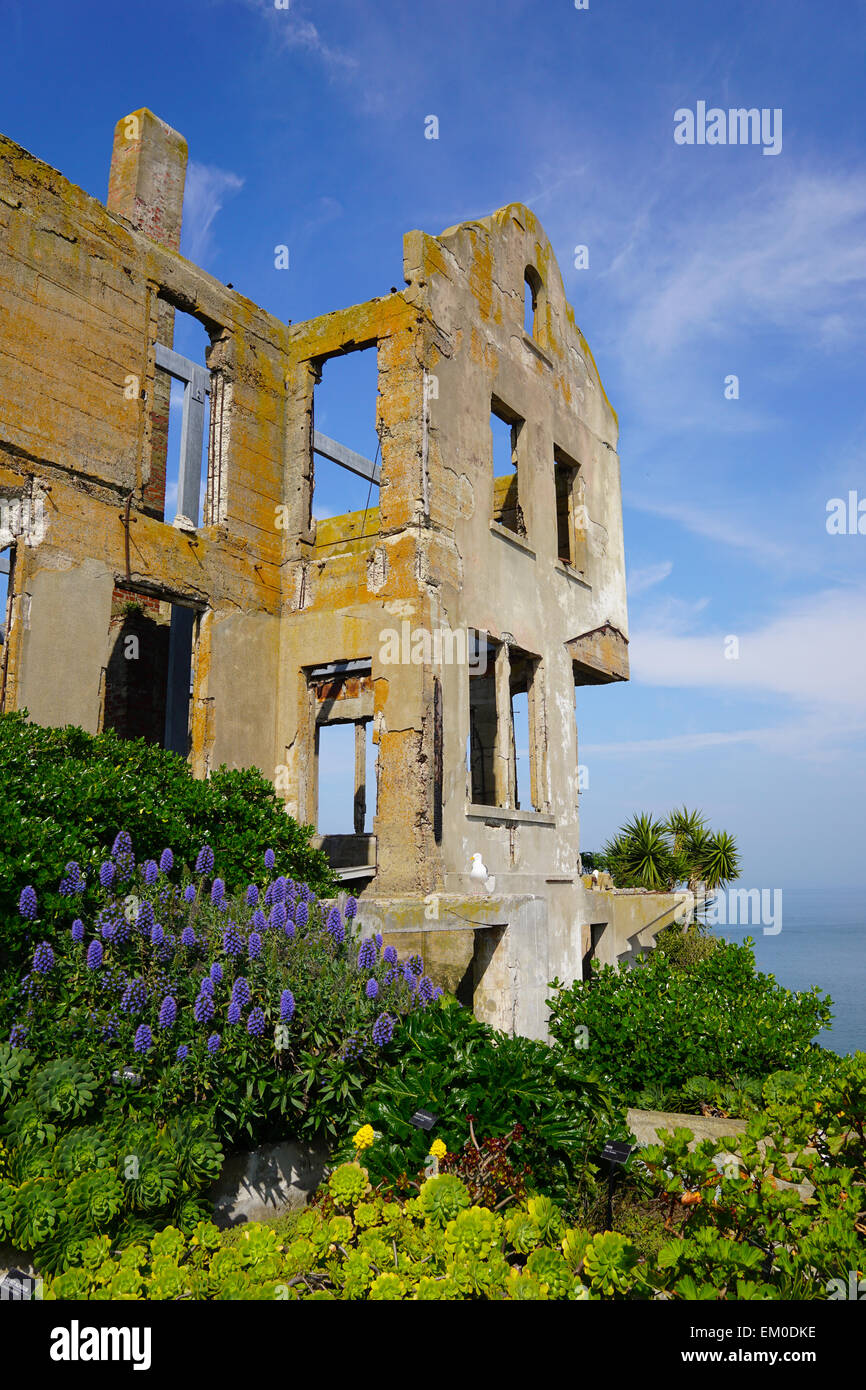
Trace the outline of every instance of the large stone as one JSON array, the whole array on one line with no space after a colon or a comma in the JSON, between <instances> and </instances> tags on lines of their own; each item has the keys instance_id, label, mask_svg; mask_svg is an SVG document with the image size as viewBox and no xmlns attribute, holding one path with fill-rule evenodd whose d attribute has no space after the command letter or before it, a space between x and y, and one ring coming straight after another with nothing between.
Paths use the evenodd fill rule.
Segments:
<instances>
[{"instance_id":1,"label":"large stone","mask_svg":"<svg viewBox=\"0 0 866 1390\"><path fill-rule=\"evenodd\" d=\"M229 1227L250 1222L268 1220L287 1212L304 1206L320 1184L324 1175L327 1153L324 1147L291 1142L264 1145L252 1152L234 1155L226 1161L219 1179L209 1193L214 1206L214 1222L221 1227Z\"/></svg>"}]
</instances>

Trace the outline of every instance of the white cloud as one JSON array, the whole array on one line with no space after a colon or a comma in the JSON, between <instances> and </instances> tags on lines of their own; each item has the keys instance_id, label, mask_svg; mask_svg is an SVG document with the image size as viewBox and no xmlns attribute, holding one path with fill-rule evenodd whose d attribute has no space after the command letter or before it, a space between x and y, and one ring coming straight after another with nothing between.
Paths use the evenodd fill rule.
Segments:
<instances>
[{"instance_id":1,"label":"white cloud","mask_svg":"<svg viewBox=\"0 0 866 1390\"><path fill-rule=\"evenodd\" d=\"M766 180L737 198L726 200L731 212L708 217L706 204L699 202L690 216L683 217L684 203L678 199L675 219L662 228L655 224L620 262L621 287L637 295L631 330L624 341L652 343L654 354L666 355L699 335L724 333L731 327L761 326L813 332L829 346L862 334L863 308L866 301L866 175L798 172L768 187Z\"/></svg>"},{"instance_id":2,"label":"white cloud","mask_svg":"<svg viewBox=\"0 0 866 1390\"><path fill-rule=\"evenodd\" d=\"M643 512L676 522L694 534L747 552L752 560L775 568L778 562L791 558L791 548L780 544L769 536L767 525L754 527L749 525L747 518L748 508L740 507L736 513L726 512L721 508L711 511L693 504L673 500L666 502L636 498L630 495L627 500L628 504Z\"/></svg>"},{"instance_id":3,"label":"white cloud","mask_svg":"<svg viewBox=\"0 0 866 1390\"><path fill-rule=\"evenodd\" d=\"M866 684L866 590L827 590L789 605L788 610L757 629L706 636L683 636L657 630L639 630L631 635L630 658L633 680L649 685L679 688L701 687L719 692L734 691L775 693L826 710L832 719L840 706L863 707ZM736 636L739 644L739 659L726 659L726 637Z\"/></svg>"},{"instance_id":4,"label":"white cloud","mask_svg":"<svg viewBox=\"0 0 866 1390\"><path fill-rule=\"evenodd\" d=\"M200 264L212 249L212 228L214 220L228 196L240 190L243 186L244 180L234 173L211 166L200 164L193 161L189 163L186 179L182 233L183 253L191 260Z\"/></svg>"},{"instance_id":5,"label":"white cloud","mask_svg":"<svg viewBox=\"0 0 866 1390\"><path fill-rule=\"evenodd\" d=\"M635 569L628 574L627 589L629 597L636 597L662 582L671 574L673 567L673 561L664 561L657 564Z\"/></svg>"}]
</instances>

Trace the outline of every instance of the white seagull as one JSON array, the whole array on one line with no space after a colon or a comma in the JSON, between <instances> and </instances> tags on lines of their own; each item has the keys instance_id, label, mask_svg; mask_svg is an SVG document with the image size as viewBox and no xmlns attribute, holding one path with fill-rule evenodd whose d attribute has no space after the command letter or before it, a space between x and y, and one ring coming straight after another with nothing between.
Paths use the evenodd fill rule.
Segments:
<instances>
[{"instance_id":1,"label":"white seagull","mask_svg":"<svg viewBox=\"0 0 866 1390\"><path fill-rule=\"evenodd\" d=\"M483 862L481 854L476 852L472 856L472 863L469 876L471 881L480 886L482 882L488 893L492 893L495 886L495 877L488 874L487 868Z\"/></svg>"}]
</instances>

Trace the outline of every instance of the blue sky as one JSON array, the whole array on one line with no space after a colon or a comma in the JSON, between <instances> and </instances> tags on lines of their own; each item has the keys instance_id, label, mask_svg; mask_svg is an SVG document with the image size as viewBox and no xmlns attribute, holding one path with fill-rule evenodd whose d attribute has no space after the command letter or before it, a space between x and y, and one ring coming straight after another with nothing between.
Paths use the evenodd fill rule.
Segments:
<instances>
[{"instance_id":1,"label":"blue sky","mask_svg":"<svg viewBox=\"0 0 866 1390\"><path fill-rule=\"evenodd\" d=\"M776 2L712 4L594 0L580 12L570 0L330 1L277 10L271 0L193 0L137 6L6 2L0 72L0 129L101 199L105 197L113 126L118 117L145 104L186 135L190 149L184 252L276 315L296 321L401 286L401 234L415 226L433 232L519 199L535 210L554 244L572 303L619 416L633 677L629 685L579 690L580 756L590 775L582 803L582 846L597 846L632 812L694 803L740 839L747 885L856 884L861 878L866 772L866 535L828 535L826 502L854 490L866 500L866 144L864 140L866 4ZM767 157L759 146L676 145L674 111L710 106L782 109L782 151ZM317 423L356 448L370 448L350 422L368 396L360 377ZM290 247L290 270L274 269L276 244ZM589 246L589 268L572 265L577 244ZM439 140L423 138L429 114L439 117ZM739 378L739 399L724 399L725 377ZM739 638L739 659L724 658L728 636Z\"/></svg>"}]
</instances>

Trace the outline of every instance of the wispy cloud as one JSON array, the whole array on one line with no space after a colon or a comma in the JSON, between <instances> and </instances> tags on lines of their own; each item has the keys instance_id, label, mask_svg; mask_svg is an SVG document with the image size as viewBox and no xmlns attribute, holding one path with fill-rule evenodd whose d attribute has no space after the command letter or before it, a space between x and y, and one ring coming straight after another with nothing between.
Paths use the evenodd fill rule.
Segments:
<instances>
[{"instance_id":1,"label":"wispy cloud","mask_svg":"<svg viewBox=\"0 0 866 1390\"><path fill-rule=\"evenodd\" d=\"M629 572L627 582L628 596L633 597L638 596L662 582L669 577L673 569L673 561L664 561L656 564L636 569Z\"/></svg>"},{"instance_id":2,"label":"wispy cloud","mask_svg":"<svg viewBox=\"0 0 866 1390\"><path fill-rule=\"evenodd\" d=\"M214 220L228 197L240 190L244 182L242 178L232 172L190 161L187 172L184 202L184 216L182 232L182 250L188 258L200 264L213 249L212 229Z\"/></svg>"},{"instance_id":3,"label":"wispy cloud","mask_svg":"<svg viewBox=\"0 0 866 1390\"><path fill-rule=\"evenodd\" d=\"M862 708L866 681L866 590L833 589L790 603L785 612L752 631L696 636L675 635L669 632L640 630L632 634L630 653L633 678L647 685L778 694L827 711L829 719L840 706ZM736 650L735 660L725 654ZM736 649L728 640L737 637Z\"/></svg>"},{"instance_id":4,"label":"wispy cloud","mask_svg":"<svg viewBox=\"0 0 866 1390\"><path fill-rule=\"evenodd\" d=\"M747 552L752 560L773 567L791 557L791 548L771 539L766 525L750 526L744 515L747 509L742 507L735 513L721 509L709 510L705 507L673 500L665 502L630 496L627 504L643 512L675 522L696 535Z\"/></svg>"},{"instance_id":5,"label":"wispy cloud","mask_svg":"<svg viewBox=\"0 0 866 1390\"><path fill-rule=\"evenodd\" d=\"M766 182L725 200L729 213L708 219L706 205L700 201L691 216L683 216L682 201L660 237L658 220L636 241L630 234L630 253L619 256L614 280L636 297L630 341L651 342L656 354L666 355L687 345L695 336L720 335L734 326L745 328L757 326L809 332L830 348L862 336L866 295L866 177L861 173L816 173L799 170L769 187Z\"/></svg>"}]
</instances>

